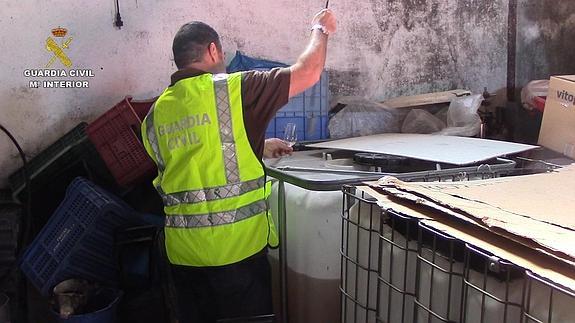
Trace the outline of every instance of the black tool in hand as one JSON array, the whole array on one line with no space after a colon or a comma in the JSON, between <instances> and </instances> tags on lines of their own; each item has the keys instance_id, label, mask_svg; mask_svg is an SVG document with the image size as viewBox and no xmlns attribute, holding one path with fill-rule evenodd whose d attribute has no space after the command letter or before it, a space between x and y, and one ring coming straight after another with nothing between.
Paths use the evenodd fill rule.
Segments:
<instances>
[{"instance_id":1,"label":"black tool in hand","mask_svg":"<svg viewBox=\"0 0 575 323\"><path fill-rule=\"evenodd\" d=\"M328 9L329 4L329 0L326 1L325 9Z\"/></svg>"}]
</instances>

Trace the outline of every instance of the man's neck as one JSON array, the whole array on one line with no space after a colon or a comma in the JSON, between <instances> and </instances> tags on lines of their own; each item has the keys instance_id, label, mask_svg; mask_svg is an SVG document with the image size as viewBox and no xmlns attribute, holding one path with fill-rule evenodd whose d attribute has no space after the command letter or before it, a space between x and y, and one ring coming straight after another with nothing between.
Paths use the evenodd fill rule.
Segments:
<instances>
[{"instance_id":1,"label":"man's neck","mask_svg":"<svg viewBox=\"0 0 575 323\"><path fill-rule=\"evenodd\" d=\"M206 73L215 74L221 73L225 73L225 71L220 71L221 69L214 69L206 68L205 65L195 64L192 64L180 69L174 73L171 77L171 86L180 80L187 78L198 76ZM218 71L220 72L216 72L216 70Z\"/></svg>"},{"instance_id":2,"label":"man's neck","mask_svg":"<svg viewBox=\"0 0 575 323\"><path fill-rule=\"evenodd\" d=\"M190 67L186 67L178 70L171 76L171 86L173 85L180 80L192 77L195 77L203 74L210 73L205 71Z\"/></svg>"},{"instance_id":3,"label":"man's neck","mask_svg":"<svg viewBox=\"0 0 575 323\"><path fill-rule=\"evenodd\" d=\"M183 69L193 69L202 71L213 74L225 73L225 69L222 70L222 68L218 66L209 65L201 63L195 63L189 65L185 68Z\"/></svg>"}]
</instances>

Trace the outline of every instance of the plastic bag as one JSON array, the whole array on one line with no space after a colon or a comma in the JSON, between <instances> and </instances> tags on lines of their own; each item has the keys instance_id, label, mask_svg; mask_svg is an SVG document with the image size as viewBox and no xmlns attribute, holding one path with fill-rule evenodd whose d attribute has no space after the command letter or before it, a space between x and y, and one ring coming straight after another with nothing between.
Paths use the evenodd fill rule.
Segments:
<instances>
[{"instance_id":1,"label":"plastic bag","mask_svg":"<svg viewBox=\"0 0 575 323\"><path fill-rule=\"evenodd\" d=\"M444 129L436 133L441 135L462 136L470 137L479 134L481 127L481 120L477 112L483 100L483 96L480 94L459 98L452 100L447 113L447 128Z\"/></svg>"},{"instance_id":2,"label":"plastic bag","mask_svg":"<svg viewBox=\"0 0 575 323\"><path fill-rule=\"evenodd\" d=\"M523 107L528 110L532 110L536 108L535 103L535 97L546 97L548 94L549 84L549 80L536 80L530 82L522 89L521 94L521 102Z\"/></svg>"},{"instance_id":3,"label":"plastic bag","mask_svg":"<svg viewBox=\"0 0 575 323\"><path fill-rule=\"evenodd\" d=\"M238 51L236 51L234 58L230 62L226 69L227 73L232 73L240 71L255 70L268 70L277 67L287 67L288 65L278 62L261 59L258 59L247 56Z\"/></svg>"},{"instance_id":4,"label":"plastic bag","mask_svg":"<svg viewBox=\"0 0 575 323\"><path fill-rule=\"evenodd\" d=\"M365 99L361 97L340 97L334 102L346 105L343 109L334 115L330 120L328 126L330 137L336 139L371 135L383 133L396 133L400 131L403 120L407 112L400 109L389 109L383 104Z\"/></svg>"},{"instance_id":5,"label":"plastic bag","mask_svg":"<svg viewBox=\"0 0 575 323\"><path fill-rule=\"evenodd\" d=\"M409 133L428 134L440 131L446 127L445 121L441 120L426 110L420 109L412 109L407 115L403 123L401 130L402 133Z\"/></svg>"},{"instance_id":6,"label":"plastic bag","mask_svg":"<svg viewBox=\"0 0 575 323\"><path fill-rule=\"evenodd\" d=\"M443 122L446 127L447 123L447 116L449 108L447 105L445 108L443 108L433 115L437 118Z\"/></svg>"}]
</instances>

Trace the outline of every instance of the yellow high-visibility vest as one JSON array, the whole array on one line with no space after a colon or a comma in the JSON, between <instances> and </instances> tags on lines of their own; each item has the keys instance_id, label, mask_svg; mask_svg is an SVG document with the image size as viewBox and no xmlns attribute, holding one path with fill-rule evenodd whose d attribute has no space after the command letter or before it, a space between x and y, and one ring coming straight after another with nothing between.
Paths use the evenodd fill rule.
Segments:
<instances>
[{"instance_id":1,"label":"yellow high-visibility vest","mask_svg":"<svg viewBox=\"0 0 575 323\"><path fill-rule=\"evenodd\" d=\"M158 166L158 175L154 180L154 185L163 199L166 216L165 225L165 245L169 261L174 264L193 266L219 266L235 263L255 254L268 245L274 247L278 246L278 238L267 203L271 188L266 182L263 166L254 153L247 136L244 124L241 93L241 73L229 74L206 74L181 80L166 89L156 102L142 124L142 136L145 148Z\"/></svg>"}]
</instances>

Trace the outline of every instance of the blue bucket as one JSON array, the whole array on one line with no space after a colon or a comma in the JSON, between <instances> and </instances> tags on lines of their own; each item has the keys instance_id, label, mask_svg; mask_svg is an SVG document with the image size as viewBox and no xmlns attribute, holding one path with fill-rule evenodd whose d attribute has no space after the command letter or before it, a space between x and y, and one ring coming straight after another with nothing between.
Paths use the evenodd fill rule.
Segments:
<instances>
[{"instance_id":1,"label":"blue bucket","mask_svg":"<svg viewBox=\"0 0 575 323\"><path fill-rule=\"evenodd\" d=\"M52 310L53 315L55 316L58 323L116 323L117 307L119 302L123 294L124 293L120 290L109 288L103 288L100 292L93 296L93 299L89 303L90 312L84 314L72 315L67 318L62 318L56 311Z\"/></svg>"}]
</instances>

